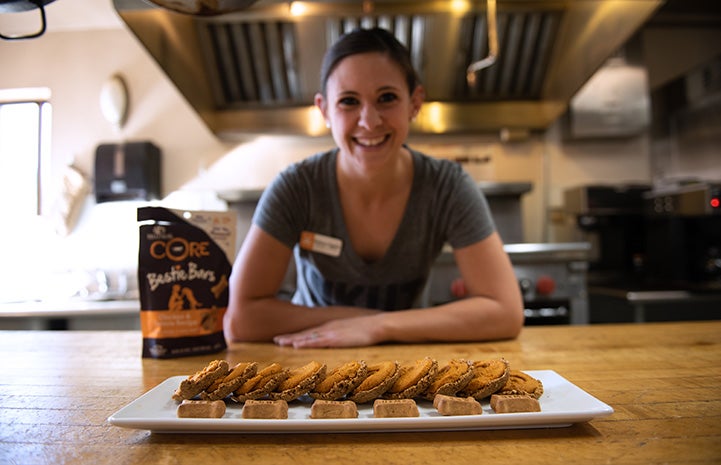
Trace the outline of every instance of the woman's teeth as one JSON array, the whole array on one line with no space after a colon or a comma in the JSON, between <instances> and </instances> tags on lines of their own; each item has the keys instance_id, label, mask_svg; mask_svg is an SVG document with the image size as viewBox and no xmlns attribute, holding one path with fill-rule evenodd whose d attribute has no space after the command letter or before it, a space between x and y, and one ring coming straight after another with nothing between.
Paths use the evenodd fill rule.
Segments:
<instances>
[{"instance_id":1,"label":"woman's teeth","mask_svg":"<svg viewBox=\"0 0 721 465\"><path fill-rule=\"evenodd\" d=\"M356 138L357 143L362 146L371 147L379 145L385 140L385 137L379 137L375 138Z\"/></svg>"}]
</instances>

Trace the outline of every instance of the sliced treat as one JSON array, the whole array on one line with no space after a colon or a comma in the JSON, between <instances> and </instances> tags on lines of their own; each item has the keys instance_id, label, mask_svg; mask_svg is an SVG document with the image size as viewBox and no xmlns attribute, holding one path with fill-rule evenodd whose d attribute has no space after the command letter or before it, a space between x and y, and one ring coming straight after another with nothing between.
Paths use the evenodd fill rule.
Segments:
<instances>
[{"instance_id":1,"label":"sliced treat","mask_svg":"<svg viewBox=\"0 0 721 465\"><path fill-rule=\"evenodd\" d=\"M292 401L305 394L309 393L325 375L326 371L326 365L315 361L313 361L303 366L290 371L289 376L280 383L275 390L268 394L269 398L275 400L279 400Z\"/></svg>"},{"instance_id":2,"label":"sliced treat","mask_svg":"<svg viewBox=\"0 0 721 465\"><path fill-rule=\"evenodd\" d=\"M242 418L247 419L288 419L288 403L284 400L249 400L244 403L242 414Z\"/></svg>"},{"instance_id":3,"label":"sliced treat","mask_svg":"<svg viewBox=\"0 0 721 465\"><path fill-rule=\"evenodd\" d=\"M433 405L441 415L447 416L464 415L478 415L482 414L482 406L477 400L472 397L465 397L465 398L441 394L434 396Z\"/></svg>"},{"instance_id":4,"label":"sliced treat","mask_svg":"<svg viewBox=\"0 0 721 465\"><path fill-rule=\"evenodd\" d=\"M366 378L347 396L348 399L358 403L366 403L382 396L396 381L400 375L399 365L398 362L390 362L382 362L368 366Z\"/></svg>"},{"instance_id":5,"label":"sliced treat","mask_svg":"<svg viewBox=\"0 0 721 465\"><path fill-rule=\"evenodd\" d=\"M316 385L309 393L312 398L324 400L337 400L342 398L358 386L367 377L367 366L365 361L350 361L332 370L321 380Z\"/></svg>"},{"instance_id":6,"label":"sliced treat","mask_svg":"<svg viewBox=\"0 0 721 465\"><path fill-rule=\"evenodd\" d=\"M543 387L542 382L519 370L511 370L507 383L496 393L501 394L525 394L537 399L539 399L543 393Z\"/></svg>"},{"instance_id":7,"label":"sliced treat","mask_svg":"<svg viewBox=\"0 0 721 465\"><path fill-rule=\"evenodd\" d=\"M226 360L213 360L201 370L195 373L182 381L172 396L173 399L179 402L188 399L192 399L207 388L217 379L226 376L229 371L229 366Z\"/></svg>"},{"instance_id":8,"label":"sliced treat","mask_svg":"<svg viewBox=\"0 0 721 465\"><path fill-rule=\"evenodd\" d=\"M470 396L478 400L484 399L497 391L507 384L510 374L509 362L504 359L491 359L473 362L471 369L473 376L469 382L463 389L458 392L458 395L465 397Z\"/></svg>"},{"instance_id":9,"label":"sliced treat","mask_svg":"<svg viewBox=\"0 0 721 465\"><path fill-rule=\"evenodd\" d=\"M379 418L402 417L419 417L419 411L416 402L412 399L376 399L373 404L374 417Z\"/></svg>"},{"instance_id":10,"label":"sliced treat","mask_svg":"<svg viewBox=\"0 0 721 465\"><path fill-rule=\"evenodd\" d=\"M437 372L431 383L422 396L429 400L433 400L437 394L454 395L466 386L473 377L473 373L468 361L460 359L451 360Z\"/></svg>"},{"instance_id":11,"label":"sliced treat","mask_svg":"<svg viewBox=\"0 0 721 465\"><path fill-rule=\"evenodd\" d=\"M411 399L423 393L431 383L437 372L437 361L427 357L400 367L400 375L383 396L390 399Z\"/></svg>"},{"instance_id":12,"label":"sliced treat","mask_svg":"<svg viewBox=\"0 0 721 465\"><path fill-rule=\"evenodd\" d=\"M256 400L264 397L277 388L279 384L289 376L289 371L284 369L277 363L273 363L258 371L255 375L240 386L235 390L232 399L238 402L244 402L248 400Z\"/></svg>"},{"instance_id":13,"label":"sliced treat","mask_svg":"<svg viewBox=\"0 0 721 465\"><path fill-rule=\"evenodd\" d=\"M355 402L347 400L343 401L329 400L323 400L319 399L314 401L311 407L310 416L311 419L353 418L357 418L358 414L357 406Z\"/></svg>"},{"instance_id":14,"label":"sliced treat","mask_svg":"<svg viewBox=\"0 0 721 465\"><path fill-rule=\"evenodd\" d=\"M236 389L256 374L257 368L257 362L242 362L235 365L225 377L219 378L201 394L201 398L207 400L220 400L224 399L228 396Z\"/></svg>"},{"instance_id":15,"label":"sliced treat","mask_svg":"<svg viewBox=\"0 0 721 465\"><path fill-rule=\"evenodd\" d=\"M493 410L497 413L509 413L532 412L540 412L541 410L540 404L538 400L530 395L522 394L495 394L491 396L490 405Z\"/></svg>"}]
</instances>

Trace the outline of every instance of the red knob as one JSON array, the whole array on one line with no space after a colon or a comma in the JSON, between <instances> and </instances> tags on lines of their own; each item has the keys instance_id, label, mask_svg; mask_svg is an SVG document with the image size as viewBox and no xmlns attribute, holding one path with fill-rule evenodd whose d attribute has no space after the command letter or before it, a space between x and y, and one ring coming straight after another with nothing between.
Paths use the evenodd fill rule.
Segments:
<instances>
[{"instance_id":1,"label":"red knob","mask_svg":"<svg viewBox=\"0 0 721 465\"><path fill-rule=\"evenodd\" d=\"M456 298L463 298L467 296L467 291L464 280L461 278L456 278L451 284L451 294Z\"/></svg>"},{"instance_id":2,"label":"red knob","mask_svg":"<svg viewBox=\"0 0 721 465\"><path fill-rule=\"evenodd\" d=\"M555 281L552 277L545 275L538 277L536 284L536 293L543 295L549 295L553 293L555 289L556 285Z\"/></svg>"}]
</instances>

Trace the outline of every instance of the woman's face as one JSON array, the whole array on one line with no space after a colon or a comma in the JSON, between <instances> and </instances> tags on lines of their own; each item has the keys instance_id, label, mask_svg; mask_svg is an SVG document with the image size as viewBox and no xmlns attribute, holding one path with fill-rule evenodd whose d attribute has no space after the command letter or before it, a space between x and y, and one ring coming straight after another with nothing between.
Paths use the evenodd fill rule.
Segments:
<instances>
[{"instance_id":1,"label":"woman's face","mask_svg":"<svg viewBox=\"0 0 721 465\"><path fill-rule=\"evenodd\" d=\"M364 53L350 56L339 62L327 80L325 98L320 94L316 96L316 102L330 126L334 140L349 163L352 169L367 172L379 169L396 160L408 135L410 122L420 108L423 97L422 87L418 86L410 96L404 74L398 65L382 53Z\"/></svg>"}]
</instances>

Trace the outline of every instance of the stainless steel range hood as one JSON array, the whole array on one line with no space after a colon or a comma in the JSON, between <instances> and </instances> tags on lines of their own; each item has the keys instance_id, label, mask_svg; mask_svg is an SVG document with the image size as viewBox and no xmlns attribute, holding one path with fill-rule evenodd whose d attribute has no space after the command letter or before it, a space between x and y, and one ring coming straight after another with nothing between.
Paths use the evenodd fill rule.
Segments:
<instances>
[{"instance_id":1,"label":"stainless steel range hood","mask_svg":"<svg viewBox=\"0 0 721 465\"><path fill-rule=\"evenodd\" d=\"M571 98L606 60L650 17L663 0L497 0L499 56L494 65L479 72L475 84L470 86L465 79L467 65L484 57L488 51L485 2L417 1L402 0L293 2L273 0L261 0L242 12L210 17L185 15L153 6L141 0L113 0L118 13L214 133L224 140L251 133L324 135L327 129L311 102L319 84L319 70L324 50L344 32L359 26L381 26L393 31L408 47L426 88L427 102L412 129L416 133L466 133L495 132L503 129L529 131L543 130L564 113ZM305 8L300 15L294 8Z\"/></svg>"}]
</instances>

